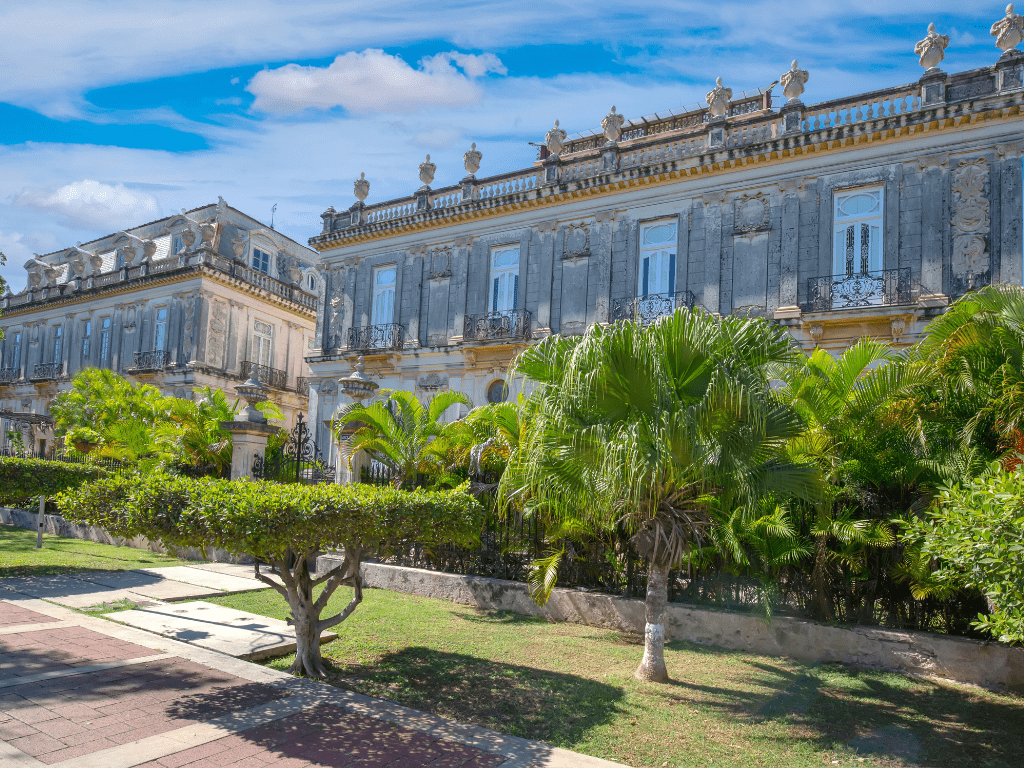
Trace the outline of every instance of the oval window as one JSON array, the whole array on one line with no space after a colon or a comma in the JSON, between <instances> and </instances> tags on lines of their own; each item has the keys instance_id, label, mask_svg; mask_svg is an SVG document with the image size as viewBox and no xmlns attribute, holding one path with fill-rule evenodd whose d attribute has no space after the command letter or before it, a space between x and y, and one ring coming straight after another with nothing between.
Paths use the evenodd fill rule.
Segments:
<instances>
[{"instance_id":1,"label":"oval window","mask_svg":"<svg viewBox=\"0 0 1024 768\"><path fill-rule=\"evenodd\" d=\"M659 244L668 242L675 239L676 229L675 225L670 223L649 227L644 230L644 238L645 244Z\"/></svg>"},{"instance_id":2,"label":"oval window","mask_svg":"<svg viewBox=\"0 0 1024 768\"><path fill-rule=\"evenodd\" d=\"M379 269L376 274L376 281L378 285L391 285L395 283L397 271L396 268L392 267L391 268Z\"/></svg>"},{"instance_id":3,"label":"oval window","mask_svg":"<svg viewBox=\"0 0 1024 768\"><path fill-rule=\"evenodd\" d=\"M878 203L878 196L875 194L869 194L865 193L851 196L841 202L839 208L841 213L847 216L861 215L873 212L877 209Z\"/></svg>"},{"instance_id":4,"label":"oval window","mask_svg":"<svg viewBox=\"0 0 1024 768\"><path fill-rule=\"evenodd\" d=\"M515 266L518 262L518 258L519 254L517 249L502 250L494 253L494 266L499 268L504 267Z\"/></svg>"},{"instance_id":5,"label":"oval window","mask_svg":"<svg viewBox=\"0 0 1024 768\"><path fill-rule=\"evenodd\" d=\"M487 399L489 403L497 404L507 401L508 397L508 389L505 380L498 379L490 384L487 391Z\"/></svg>"}]
</instances>

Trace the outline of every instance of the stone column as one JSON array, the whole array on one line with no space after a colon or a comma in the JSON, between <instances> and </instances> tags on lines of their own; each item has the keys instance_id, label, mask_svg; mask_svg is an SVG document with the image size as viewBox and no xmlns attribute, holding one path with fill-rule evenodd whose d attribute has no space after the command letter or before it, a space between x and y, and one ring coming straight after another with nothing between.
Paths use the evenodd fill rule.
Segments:
<instances>
[{"instance_id":1,"label":"stone column","mask_svg":"<svg viewBox=\"0 0 1024 768\"><path fill-rule=\"evenodd\" d=\"M1000 187L999 194L1000 216L999 224L1000 260L998 276L992 274L992 280L1019 286L1024 284L1024 228L1022 226L1022 207L1024 203L1022 156L1024 149L1024 142L1018 141L1005 144L997 144L996 151L1000 166L999 173Z\"/></svg>"},{"instance_id":2,"label":"stone column","mask_svg":"<svg viewBox=\"0 0 1024 768\"><path fill-rule=\"evenodd\" d=\"M800 206L799 191L803 184L803 179L785 179L778 184L783 194L780 273L779 282L779 307L774 314L775 319L798 317L800 313L798 300L799 260L799 228Z\"/></svg>"},{"instance_id":3,"label":"stone column","mask_svg":"<svg viewBox=\"0 0 1024 768\"><path fill-rule=\"evenodd\" d=\"M538 283L538 300L534 331L535 335L544 336L551 334L551 305L552 295L555 233L557 229L557 222L552 220L537 223L535 227L541 241L539 250L537 279Z\"/></svg>"},{"instance_id":4,"label":"stone column","mask_svg":"<svg viewBox=\"0 0 1024 768\"><path fill-rule=\"evenodd\" d=\"M458 343L463 341L467 308L467 297L469 278L469 267L472 257L472 238L463 236L455 239L456 252L457 256L452 267L452 276L450 286L450 305L453 309L452 323L449 333L450 343Z\"/></svg>"},{"instance_id":5,"label":"stone column","mask_svg":"<svg viewBox=\"0 0 1024 768\"><path fill-rule=\"evenodd\" d=\"M948 181L946 171L949 159L947 153L939 153L918 158L922 173L922 200L921 243L922 251L921 274L921 304L929 306L941 306L949 302L943 290L944 236L949 220L946 189Z\"/></svg>"},{"instance_id":6,"label":"stone column","mask_svg":"<svg viewBox=\"0 0 1024 768\"><path fill-rule=\"evenodd\" d=\"M727 198L727 192L716 192L703 195L705 210L704 224L705 228L704 283L702 295L698 295L696 299L707 311L716 315L721 313L721 272L722 226L721 206Z\"/></svg>"}]
</instances>

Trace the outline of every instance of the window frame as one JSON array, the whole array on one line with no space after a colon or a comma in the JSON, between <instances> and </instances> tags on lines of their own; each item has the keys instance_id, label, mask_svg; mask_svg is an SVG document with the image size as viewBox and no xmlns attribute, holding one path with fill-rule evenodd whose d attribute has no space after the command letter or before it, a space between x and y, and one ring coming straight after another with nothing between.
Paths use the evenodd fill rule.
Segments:
<instances>
[{"instance_id":1,"label":"window frame","mask_svg":"<svg viewBox=\"0 0 1024 768\"><path fill-rule=\"evenodd\" d=\"M52 359L53 364L57 364L62 363L63 343L63 324L60 324L53 326L52 335L53 342Z\"/></svg>"},{"instance_id":2,"label":"window frame","mask_svg":"<svg viewBox=\"0 0 1024 768\"><path fill-rule=\"evenodd\" d=\"M377 265L372 268L371 275L370 320L370 326L395 324L395 316L398 303L397 299L398 273L399 266L397 262L392 262L385 264ZM389 318L378 321L376 309L377 296L386 292L389 288L392 293L392 306ZM378 286L377 275L388 269L393 270L395 276L393 282L383 287Z\"/></svg>"},{"instance_id":3,"label":"window frame","mask_svg":"<svg viewBox=\"0 0 1024 768\"><path fill-rule=\"evenodd\" d=\"M104 316L99 318L99 331L100 341L99 356L98 363L109 363L110 359L110 353L112 326L112 320L111 316Z\"/></svg>"},{"instance_id":4,"label":"window frame","mask_svg":"<svg viewBox=\"0 0 1024 768\"><path fill-rule=\"evenodd\" d=\"M155 351L166 351L168 336L170 314L168 305L159 305L154 307L153 320L154 324L151 350ZM164 313L163 319L160 318L160 313ZM163 331L161 339L161 327Z\"/></svg>"},{"instance_id":5,"label":"window frame","mask_svg":"<svg viewBox=\"0 0 1024 768\"><path fill-rule=\"evenodd\" d=\"M641 221L637 230L637 268L636 295L640 297L666 295L673 296L680 290L678 278L679 266L678 259L680 230L678 216L667 216ZM645 258L660 253L669 251L669 265L668 290L664 292L650 290L650 280L645 290L644 281L648 274L645 270ZM672 225L675 234L672 248L664 247L669 241L664 244L644 247L644 231L666 225Z\"/></svg>"},{"instance_id":6,"label":"window frame","mask_svg":"<svg viewBox=\"0 0 1024 768\"><path fill-rule=\"evenodd\" d=\"M832 239L830 252L831 274L836 277L848 277L865 274L864 265L867 273L884 270L885 194L884 182L833 189L832 214ZM841 212L840 206L844 200L862 194L873 194L878 194L877 211L864 214L846 214ZM845 253L841 264L837 254L841 244ZM865 227L868 233L868 243L865 251L863 238ZM877 233L877 240L872 241L872 229ZM848 242L852 227L853 243ZM852 262L849 253L852 247Z\"/></svg>"},{"instance_id":7,"label":"window frame","mask_svg":"<svg viewBox=\"0 0 1024 768\"><path fill-rule=\"evenodd\" d=\"M519 306L519 290L522 250L520 242L515 242L490 246L488 293L487 298L488 312L515 311ZM498 308L499 301L500 279L506 276L512 276L511 295L511 306L502 309ZM516 255L515 266L497 268L495 263L498 256L503 252L515 250ZM508 287L504 295L508 298Z\"/></svg>"},{"instance_id":8,"label":"window frame","mask_svg":"<svg viewBox=\"0 0 1024 768\"><path fill-rule=\"evenodd\" d=\"M253 324L251 349L252 355L252 362L271 368L273 367L274 326L271 322L255 318ZM261 358L262 340L267 342L267 352L266 363ZM267 332L262 332L258 326L264 325L270 330Z\"/></svg>"},{"instance_id":9,"label":"window frame","mask_svg":"<svg viewBox=\"0 0 1024 768\"><path fill-rule=\"evenodd\" d=\"M83 360L88 360L91 349L91 341L92 321L90 317L82 321L81 332L82 339L81 356Z\"/></svg>"},{"instance_id":10,"label":"window frame","mask_svg":"<svg viewBox=\"0 0 1024 768\"><path fill-rule=\"evenodd\" d=\"M256 245L253 244L250 262L251 268L255 271L268 276L271 276L271 253ZM257 253L265 258L265 266L258 266L257 262L258 258ZM258 259L262 262L264 260Z\"/></svg>"}]
</instances>

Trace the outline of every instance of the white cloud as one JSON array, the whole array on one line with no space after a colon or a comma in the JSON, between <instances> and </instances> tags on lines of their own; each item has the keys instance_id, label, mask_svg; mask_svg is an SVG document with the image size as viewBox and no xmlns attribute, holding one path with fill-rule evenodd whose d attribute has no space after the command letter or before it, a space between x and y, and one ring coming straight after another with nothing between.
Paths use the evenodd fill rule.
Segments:
<instances>
[{"instance_id":1,"label":"white cloud","mask_svg":"<svg viewBox=\"0 0 1024 768\"><path fill-rule=\"evenodd\" d=\"M55 189L26 188L14 197L13 204L61 216L74 223L87 227L104 227L115 229L132 225L125 222L144 223L160 216L160 207L155 197L147 193L129 189L122 184L110 185L89 178L62 185Z\"/></svg>"},{"instance_id":2,"label":"white cloud","mask_svg":"<svg viewBox=\"0 0 1024 768\"><path fill-rule=\"evenodd\" d=\"M257 73L245 89L257 96L253 106L256 110L279 113L297 112L309 108L327 109L340 106L353 113L387 113L406 112L427 106L463 106L479 101L482 91L476 80L490 72L506 74L507 70L494 54L473 55L456 52L440 53L423 59L416 70L399 57L390 55L379 49L369 49L361 52L351 52L340 55L327 67L289 65Z\"/></svg>"}]
</instances>

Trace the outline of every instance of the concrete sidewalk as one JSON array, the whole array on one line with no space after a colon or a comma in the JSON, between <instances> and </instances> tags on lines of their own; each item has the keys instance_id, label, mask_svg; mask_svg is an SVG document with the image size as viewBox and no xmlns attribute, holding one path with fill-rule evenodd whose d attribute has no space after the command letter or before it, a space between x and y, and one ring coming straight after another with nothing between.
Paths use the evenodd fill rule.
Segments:
<instances>
[{"instance_id":1,"label":"concrete sidewalk","mask_svg":"<svg viewBox=\"0 0 1024 768\"><path fill-rule=\"evenodd\" d=\"M0 590L0 768L29 768L48 764L65 768L247 768L277 767L430 768L531 768L610 768L616 764L457 722L304 679L202 648L80 613L31 596Z\"/></svg>"}]
</instances>

